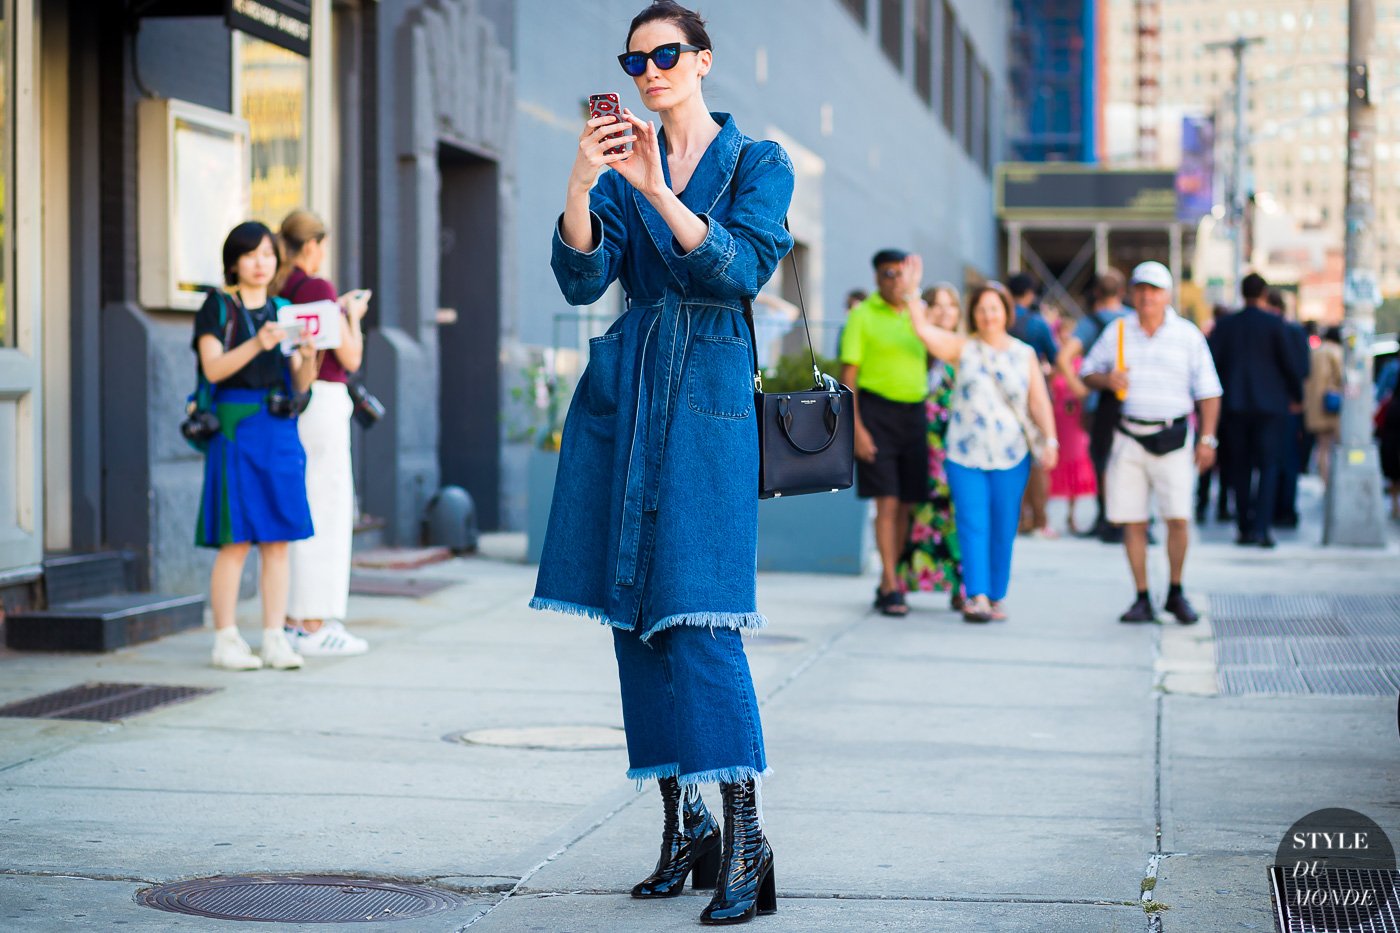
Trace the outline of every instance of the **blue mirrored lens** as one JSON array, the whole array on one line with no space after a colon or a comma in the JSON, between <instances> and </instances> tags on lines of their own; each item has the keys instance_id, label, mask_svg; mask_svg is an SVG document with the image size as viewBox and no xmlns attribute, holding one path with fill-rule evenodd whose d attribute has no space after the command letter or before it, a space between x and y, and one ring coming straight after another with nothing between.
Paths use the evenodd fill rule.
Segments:
<instances>
[{"instance_id":1,"label":"blue mirrored lens","mask_svg":"<svg viewBox=\"0 0 1400 933\"><path fill-rule=\"evenodd\" d=\"M658 67L663 70L668 70L676 65L679 55L679 46L676 44L668 44L655 49L652 56Z\"/></svg>"},{"instance_id":2,"label":"blue mirrored lens","mask_svg":"<svg viewBox=\"0 0 1400 933\"><path fill-rule=\"evenodd\" d=\"M629 75L635 77L642 75L646 69L646 56L642 53L628 53L622 59L622 66L625 72Z\"/></svg>"}]
</instances>

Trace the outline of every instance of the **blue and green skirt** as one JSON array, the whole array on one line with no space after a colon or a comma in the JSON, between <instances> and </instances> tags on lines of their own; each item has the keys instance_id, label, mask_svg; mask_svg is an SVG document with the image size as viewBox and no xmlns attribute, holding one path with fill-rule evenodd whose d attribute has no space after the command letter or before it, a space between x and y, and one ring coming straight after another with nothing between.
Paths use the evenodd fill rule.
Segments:
<instances>
[{"instance_id":1,"label":"blue and green skirt","mask_svg":"<svg viewBox=\"0 0 1400 933\"><path fill-rule=\"evenodd\" d=\"M208 444L196 537L197 546L215 548L234 543L262 543L300 540L312 537L314 532L306 491L306 458L294 419L273 416L266 408L266 390L238 389L217 389L213 400L221 428Z\"/></svg>"}]
</instances>

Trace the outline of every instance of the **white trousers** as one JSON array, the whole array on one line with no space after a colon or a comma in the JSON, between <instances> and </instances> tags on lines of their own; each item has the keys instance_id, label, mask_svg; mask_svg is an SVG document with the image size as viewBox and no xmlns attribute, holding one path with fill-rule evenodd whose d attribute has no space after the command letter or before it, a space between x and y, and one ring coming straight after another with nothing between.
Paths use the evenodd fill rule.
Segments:
<instances>
[{"instance_id":1,"label":"white trousers","mask_svg":"<svg viewBox=\"0 0 1400 933\"><path fill-rule=\"evenodd\" d=\"M345 619L347 610L355 504L350 445L350 422L353 406L345 383L315 381L310 403L298 419L299 435L306 454L306 485L315 536L290 543L290 586L287 614L292 619Z\"/></svg>"}]
</instances>

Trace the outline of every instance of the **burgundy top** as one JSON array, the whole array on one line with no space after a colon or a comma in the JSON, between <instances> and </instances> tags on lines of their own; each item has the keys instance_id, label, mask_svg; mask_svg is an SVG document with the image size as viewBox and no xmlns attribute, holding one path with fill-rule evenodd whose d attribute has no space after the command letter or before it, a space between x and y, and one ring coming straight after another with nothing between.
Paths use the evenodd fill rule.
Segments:
<instances>
[{"instance_id":1,"label":"burgundy top","mask_svg":"<svg viewBox=\"0 0 1400 933\"><path fill-rule=\"evenodd\" d=\"M293 267L279 295L295 304L306 304L324 300L337 301L337 295L333 284L323 278L309 276L301 267ZM325 351L317 379L323 381L344 383L348 382L348 374L333 351Z\"/></svg>"}]
</instances>

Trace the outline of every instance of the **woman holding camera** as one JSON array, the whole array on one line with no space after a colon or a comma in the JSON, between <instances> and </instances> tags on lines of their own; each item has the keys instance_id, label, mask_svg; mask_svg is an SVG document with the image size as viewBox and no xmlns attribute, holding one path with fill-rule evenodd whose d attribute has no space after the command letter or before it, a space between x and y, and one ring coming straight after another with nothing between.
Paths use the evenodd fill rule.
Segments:
<instances>
[{"instance_id":1,"label":"woman holding camera","mask_svg":"<svg viewBox=\"0 0 1400 933\"><path fill-rule=\"evenodd\" d=\"M360 325L368 305L368 293L356 290L338 299L332 282L317 276L325 257L326 226L316 215L299 209L283 219L279 234L286 262L280 273L280 296L296 305L335 300L342 307L340 346L320 354L310 403L298 420L299 435L306 453L307 490L315 535L291 544L287 635L296 651L306 656L346 656L366 653L369 643L345 630L343 621L347 613L355 506L350 443L350 421L354 406L348 390L348 377L361 367L364 343Z\"/></svg>"},{"instance_id":2,"label":"woman holding camera","mask_svg":"<svg viewBox=\"0 0 1400 933\"><path fill-rule=\"evenodd\" d=\"M703 20L691 10L667 0L653 4L632 20L621 64L649 109L661 115L661 132L629 111L590 118L580 137L563 212L554 232L552 267L565 298L575 306L596 302L615 278L627 293L627 308L605 336L595 338L565 425L556 488L532 606L587 616L612 626L632 779L660 781L664 810L661 857L654 873L631 890L636 898L676 897L690 875L697 887L717 886L702 923L739 923L776 910L772 851L758 823L758 782L767 769L756 697L739 630L766 623L755 607L758 451L750 337L741 301L755 297L793 243L783 224L794 186L793 167L781 145L746 138L730 115L707 111L701 85L715 61ZM724 835L698 795L698 784L719 782L724 805Z\"/></svg>"},{"instance_id":3,"label":"woman holding camera","mask_svg":"<svg viewBox=\"0 0 1400 933\"><path fill-rule=\"evenodd\" d=\"M315 353L309 342L301 341L289 358L280 351L286 332L277 324L277 311L285 302L268 294L280 260L273 232L261 223L247 222L232 229L222 248L227 291L213 290L195 317L193 344L203 376L213 385L214 414L220 427L208 442L196 538L197 545L218 549L211 576L210 600L216 628L213 665L233 670L301 668L303 660L290 646L283 631L288 589L288 542L310 537L313 532L305 485L305 457L294 420L300 394L306 392L315 376ZM259 545L264 635L259 658L239 635L235 621L240 577L252 544Z\"/></svg>"}]
</instances>

